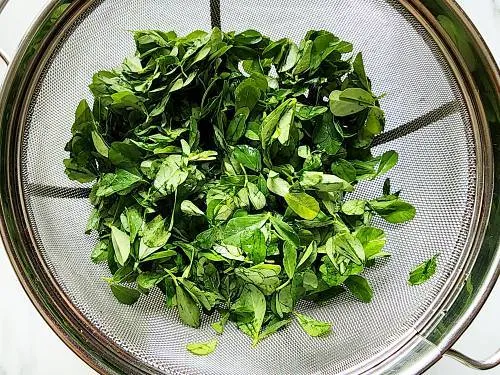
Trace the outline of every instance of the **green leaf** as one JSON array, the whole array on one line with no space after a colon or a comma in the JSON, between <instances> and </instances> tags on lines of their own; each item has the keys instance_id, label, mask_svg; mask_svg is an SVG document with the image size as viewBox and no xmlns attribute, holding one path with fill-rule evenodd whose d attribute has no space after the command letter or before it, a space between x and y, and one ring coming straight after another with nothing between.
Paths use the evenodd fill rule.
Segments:
<instances>
[{"instance_id":1,"label":"green leaf","mask_svg":"<svg viewBox=\"0 0 500 375\"><path fill-rule=\"evenodd\" d=\"M287 110L283 114L279 120L278 125L271 139L277 139L281 144L285 144L288 142L290 135L290 130L294 120L295 110L295 106L296 102L291 102Z\"/></svg>"},{"instance_id":2,"label":"green leaf","mask_svg":"<svg viewBox=\"0 0 500 375\"><path fill-rule=\"evenodd\" d=\"M123 232L114 226L111 226L111 237L113 246L115 253L116 259L119 264L123 266L129 257L130 253L130 239L129 235Z\"/></svg>"},{"instance_id":3,"label":"green leaf","mask_svg":"<svg viewBox=\"0 0 500 375\"><path fill-rule=\"evenodd\" d=\"M284 316L292 312L295 306L295 302L294 301L290 283L277 292L276 297L276 312L280 318L284 318Z\"/></svg>"},{"instance_id":4,"label":"green leaf","mask_svg":"<svg viewBox=\"0 0 500 375\"><path fill-rule=\"evenodd\" d=\"M298 236L292 227L281 219L275 216L271 216L270 221L274 229L282 239L292 244L296 247L300 247L300 241Z\"/></svg>"},{"instance_id":5,"label":"green leaf","mask_svg":"<svg viewBox=\"0 0 500 375\"><path fill-rule=\"evenodd\" d=\"M214 307L218 300L218 295L210 291L203 290L198 287L192 282L186 279L187 275L183 275L178 281L184 288L193 298L199 304L208 311L211 311Z\"/></svg>"},{"instance_id":6,"label":"green leaf","mask_svg":"<svg viewBox=\"0 0 500 375\"><path fill-rule=\"evenodd\" d=\"M382 197L368 202L370 208L383 218L390 223L402 223L411 220L415 217L416 212L415 207L396 196L392 195L387 195Z\"/></svg>"},{"instance_id":7,"label":"green leaf","mask_svg":"<svg viewBox=\"0 0 500 375\"><path fill-rule=\"evenodd\" d=\"M94 208L91 212L91 213L88 219L85 231L86 234L90 234L93 230L98 230L100 222L100 214L98 210Z\"/></svg>"},{"instance_id":8,"label":"green leaf","mask_svg":"<svg viewBox=\"0 0 500 375\"><path fill-rule=\"evenodd\" d=\"M362 54L360 51L356 56L353 62L353 69L359 80L364 89L369 91L371 90L371 86L366 75L363 59Z\"/></svg>"},{"instance_id":9,"label":"green leaf","mask_svg":"<svg viewBox=\"0 0 500 375\"><path fill-rule=\"evenodd\" d=\"M306 290L307 291L316 290L318 287L318 279L316 275L313 271L309 270L305 270L303 274L303 285Z\"/></svg>"},{"instance_id":10,"label":"green leaf","mask_svg":"<svg viewBox=\"0 0 500 375\"><path fill-rule=\"evenodd\" d=\"M296 247L293 243L289 242L285 242L283 246L283 264L285 271L287 275L290 279L293 278L295 271L297 263L297 252Z\"/></svg>"},{"instance_id":11,"label":"green leaf","mask_svg":"<svg viewBox=\"0 0 500 375\"><path fill-rule=\"evenodd\" d=\"M343 136L339 125L335 121L330 114L324 112L321 122L314 127L313 137L313 141L320 149L325 151L328 155L335 155L340 149L342 145L343 140Z\"/></svg>"},{"instance_id":12,"label":"green leaf","mask_svg":"<svg viewBox=\"0 0 500 375\"><path fill-rule=\"evenodd\" d=\"M162 251L159 251L149 255L145 257L142 255L144 257L140 258L143 261L164 260L173 257L177 255L177 252L173 250L166 250Z\"/></svg>"},{"instance_id":13,"label":"green leaf","mask_svg":"<svg viewBox=\"0 0 500 375\"><path fill-rule=\"evenodd\" d=\"M214 245L214 250L222 256L227 259L234 260L243 261L245 258L242 253L242 251L239 247L232 245L222 244L224 245L220 245L216 244L218 245ZM242 236L239 240L240 244L244 241Z\"/></svg>"},{"instance_id":14,"label":"green leaf","mask_svg":"<svg viewBox=\"0 0 500 375\"><path fill-rule=\"evenodd\" d=\"M140 274L139 274L136 280L138 286L144 289L151 289L166 277L166 275L162 273L148 272L144 272Z\"/></svg>"},{"instance_id":15,"label":"green leaf","mask_svg":"<svg viewBox=\"0 0 500 375\"><path fill-rule=\"evenodd\" d=\"M208 355L215 351L216 347L217 347L218 341L214 339L207 342L201 343L190 343L186 345L186 349L193 354L200 356L203 356Z\"/></svg>"},{"instance_id":16,"label":"green leaf","mask_svg":"<svg viewBox=\"0 0 500 375\"><path fill-rule=\"evenodd\" d=\"M241 330L252 338L255 344L258 342L259 336L263 323L266 311L266 298L258 288L251 284L244 285L244 287L239 297L233 305L231 305L231 312L234 316L234 320L237 322L238 326Z\"/></svg>"},{"instance_id":17,"label":"green leaf","mask_svg":"<svg viewBox=\"0 0 500 375\"><path fill-rule=\"evenodd\" d=\"M109 149L101 135L98 132L94 131L92 133L92 138L96 151L100 154L106 158L108 158L109 150Z\"/></svg>"},{"instance_id":18,"label":"green leaf","mask_svg":"<svg viewBox=\"0 0 500 375\"><path fill-rule=\"evenodd\" d=\"M298 263L296 268L298 269L299 268L307 263L315 260L317 253L317 245L315 241L312 241L309 245L306 250L303 254Z\"/></svg>"},{"instance_id":19,"label":"green leaf","mask_svg":"<svg viewBox=\"0 0 500 375\"><path fill-rule=\"evenodd\" d=\"M357 113L375 104L375 100L372 94L360 88L349 88L343 91L332 91L329 98L330 102L330 109L334 116L343 117Z\"/></svg>"},{"instance_id":20,"label":"green leaf","mask_svg":"<svg viewBox=\"0 0 500 375\"><path fill-rule=\"evenodd\" d=\"M377 172L377 175L381 175L386 173L396 165L398 161L398 153L394 151L387 151L381 157Z\"/></svg>"},{"instance_id":21,"label":"green leaf","mask_svg":"<svg viewBox=\"0 0 500 375\"><path fill-rule=\"evenodd\" d=\"M339 233L332 237L327 240L326 247L326 252L331 261L335 264L336 260L337 254L346 257L358 265L362 265L365 260L365 254L363 246L359 240L350 233L346 232L347 233Z\"/></svg>"},{"instance_id":22,"label":"green leaf","mask_svg":"<svg viewBox=\"0 0 500 375\"><path fill-rule=\"evenodd\" d=\"M267 296L272 294L280 284L281 282L278 276L281 272L281 268L279 265L267 264L259 264L248 268L239 268L235 269L235 274L239 277L245 281L254 285L260 289Z\"/></svg>"},{"instance_id":23,"label":"green leaf","mask_svg":"<svg viewBox=\"0 0 500 375\"><path fill-rule=\"evenodd\" d=\"M304 171L301 177L299 182L302 187L307 190L312 189L328 192L345 191L350 192L354 190L353 186L346 181L334 175L326 174L322 172L310 171Z\"/></svg>"},{"instance_id":24,"label":"green leaf","mask_svg":"<svg viewBox=\"0 0 500 375\"><path fill-rule=\"evenodd\" d=\"M358 130L357 138L354 142L354 146L358 148L366 148L370 146L375 136L381 134L384 129L385 121L385 114L380 108L376 107L371 107L368 111L367 117L365 122L363 126Z\"/></svg>"},{"instance_id":25,"label":"green leaf","mask_svg":"<svg viewBox=\"0 0 500 375\"><path fill-rule=\"evenodd\" d=\"M268 337L272 334L278 331L287 325L291 322L291 319L285 319L281 320L275 319L268 323L264 329L263 329L258 338L258 342L259 342Z\"/></svg>"},{"instance_id":26,"label":"green leaf","mask_svg":"<svg viewBox=\"0 0 500 375\"><path fill-rule=\"evenodd\" d=\"M350 162L343 159L340 159L331 164L331 170L333 174L344 180L348 182L352 182L355 181L356 177L356 170L352 164Z\"/></svg>"},{"instance_id":27,"label":"green leaf","mask_svg":"<svg viewBox=\"0 0 500 375\"><path fill-rule=\"evenodd\" d=\"M166 227L165 220L160 216L162 215L157 215L153 220L145 224L143 232L143 238L144 244L150 247L161 247L165 245L170 237L170 233Z\"/></svg>"},{"instance_id":28,"label":"green leaf","mask_svg":"<svg viewBox=\"0 0 500 375\"><path fill-rule=\"evenodd\" d=\"M175 289L179 316L180 320L185 324L192 327L197 328L200 326L200 310L198 306L192 297L180 286L176 285Z\"/></svg>"},{"instance_id":29,"label":"green leaf","mask_svg":"<svg viewBox=\"0 0 500 375\"><path fill-rule=\"evenodd\" d=\"M91 260L95 263L103 262L103 261L107 260L108 254L108 247L109 245L107 241L102 241L101 239L95 246L92 252L91 256Z\"/></svg>"},{"instance_id":30,"label":"green leaf","mask_svg":"<svg viewBox=\"0 0 500 375\"><path fill-rule=\"evenodd\" d=\"M292 98L285 101L281 104L266 117L264 119L261 126L261 142L263 150L267 147L270 141L277 128L282 116L288 113L290 108L295 106L297 100ZM290 118L291 115L287 115L284 120L284 126L291 121Z\"/></svg>"},{"instance_id":31,"label":"green leaf","mask_svg":"<svg viewBox=\"0 0 500 375\"><path fill-rule=\"evenodd\" d=\"M190 65L190 66L205 59L209 54L211 50L211 45L206 44L195 56L194 59Z\"/></svg>"},{"instance_id":32,"label":"green leaf","mask_svg":"<svg viewBox=\"0 0 500 375\"><path fill-rule=\"evenodd\" d=\"M235 159L239 162L246 168L248 168L256 172L260 171L262 167L261 160L261 155L258 149L252 147L247 145L239 145L234 147L233 151L233 155Z\"/></svg>"},{"instance_id":33,"label":"green leaf","mask_svg":"<svg viewBox=\"0 0 500 375\"><path fill-rule=\"evenodd\" d=\"M301 192L302 193L287 193L284 197L289 207L298 215L303 218L307 220L313 220L318 214L320 210L318 202L311 196L305 193Z\"/></svg>"},{"instance_id":34,"label":"green leaf","mask_svg":"<svg viewBox=\"0 0 500 375\"><path fill-rule=\"evenodd\" d=\"M335 266L329 258L325 258L319 269L321 276L321 281L325 283L330 287L336 287L342 284L348 277L352 273L347 271L341 273L338 266ZM358 273L362 271L361 265L357 267L360 268L353 273ZM353 262L348 265L354 264Z\"/></svg>"},{"instance_id":35,"label":"green leaf","mask_svg":"<svg viewBox=\"0 0 500 375\"><path fill-rule=\"evenodd\" d=\"M95 194L99 197L107 197L112 195L116 193L120 194L128 191L136 186L142 181L141 177L122 169L118 169L115 173L110 173L104 174L98 183L98 188Z\"/></svg>"},{"instance_id":36,"label":"green leaf","mask_svg":"<svg viewBox=\"0 0 500 375\"><path fill-rule=\"evenodd\" d=\"M243 107L237 110L226 131L225 135L229 143L233 144L237 142L245 133L246 129L246 122L249 116L250 112L249 108Z\"/></svg>"},{"instance_id":37,"label":"green leaf","mask_svg":"<svg viewBox=\"0 0 500 375\"><path fill-rule=\"evenodd\" d=\"M165 158L156 176L153 184L155 188L167 194L171 193L175 190L185 181L188 176L188 172L184 170L183 165L182 157L179 155L171 155Z\"/></svg>"},{"instance_id":38,"label":"green leaf","mask_svg":"<svg viewBox=\"0 0 500 375\"><path fill-rule=\"evenodd\" d=\"M411 271L409 276L408 283L411 285L418 285L422 284L427 281L434 276L437 268L437 260L438 254L420 264Z\"/></svg>"},{"instance_id":39,"label":"green leaf","mask_svg":"<svg viewBox=\"0 0 500 375\"><path fill-rule=\"evenodd\" d=\"M293 75L297 75L302 73L308 70L310 65L312 46L313 46L313 42L309 40L305 43L303 50L301 52L300 57L292 72Z\"/></svg>"},{"instance_id":40,"label":"green leaf","mask_svg":"<svg viewBox=\"0 0 500 375\"><path fill-rule=\"evenodd\" d=\"M133 243L138 233L142 230L143 222L142 214L140 212L135 206L129 208L128 209L127 207L125 211L129 230L130 236L130 242Z\"/></svg>"},{"instance_id":41,"label":"green leaf","mask_svg":"<svg viewBox=\"0 0 500 375\"><path fill-rule=\"evenodd\" d=\"M224 329L226 325L229 318L229 313L227 312L225 313L223 313L221 318L220 321L215 322L211 324L211 326L217 334L221 335L224 331Z\"/></svg>"},{"instance_id":42,"label":"green leaf","mask_svg":"<svg viewBox=\"0 0 500 375\"><path fill-rule=\"evenodd\" d=\"M236 110L245 107L250 111L254 108L258 101L261 94L261 90L260 90L256 81L252 78L246 78L236 87L235 92L235 98Z\"/></svg>"},{"instance_id":43,"label":"green leaf","mask_svg":"<svg viewBox=\"0 0 500 375\"><path fill-rule=\"evenodd\" d=\"M75 121L71 129L73 134L74 134L85 129L87 123L94 123L94 118L92 112L86 100L81 100L79 103L75 113Z\"/></svg>"},{"instance_id":44,"label":"green leaf","mask_svg":"<svg viewBox=\"0 0 500 375\"><path fill-rule=\"evenodd\" d=\"M250 29L235 35L234 38L235 43L240 44L248 45L249 44L254 44L259 43L262 39L262 34L255 30L250 30Z\"/></svg>"},{"instance_id":45,"label":"green leaf","mask_svg":"<svg viewBox=\"0 0 500 375\"><path fill-rule=\"evenodd\" d=\"M371 259L381 252L386 242L386 237L384 231L381 229L373 227L364 226L360 228L354 233L356 238L360 241L364 249L366 259Z\"/></svg>"},{"instance_id":46,"label":"green leaf","mask_svg":"<svg viewBox=\"0 0 500 375\"><path fill-rule=\"evenodd\" d=\"M110 287L113 294L121 304L131 305L135 303L139 298L141 294L138 290L126 287L121 285L115 284L111 284Z\"/></svg>"},{"instance_id":47,"label":"green leaf","mask_svg":"<svg viewBox=\"0 0 500 375\"><path fill-rule=\"evenodd\" d=\"M260 229L256 229L252 232L248 232L243 236L241 238L241 248L243 252L247 254L248 258L255 264L259 264L265 261L267 249L266 240L264 235Z\"/></svg>"},{"instance_id":48,"label":"green leaf","mask_svg":"<svg viewBox=\"0 0 500 375\"><path fill-rule=\"evenodd\" d=\"M355 297L364 302L371 302L373 296L373 292L368 282L364 277L357 275L351 275L343 282L348 289Z\"/></svg>"},{"instance_id":49,"label":"green leaf","mask_svg":"<svg viewBox=\"0 0 500 375\"><path fill-rule=\"evenodd\" d=\"M245 235L249 232L253 232L254 230L259 229L267 222L269 218L269 214L257 214L255 215L250 215L239 217L234 218L229 221L224 230L224 243L227 244L237 246L241 243L241 237Z\"/></svg>"},{"instance_id":50,"label":"green leaf","mask_svg":"<svg viewBox=\"0 0 500 375\"><path fill-rule=\"evenodd\" d=\"M259 189L256 185L248 181L247 186L247 187L249 198L250 201L256 210L260 210L264 208L266 204L266 198L265 196Z\"/></svg>"},{"instance_id":51,"label":"green leaf","mask_svg":"<svg viewBox=\"0 0 500 375\"><path fill-rule=\"evenodd\" d=\"M363 215L365 211L366 203L368 203L364 200L354 199L355 200L350 200L345 202L342 206L342 212L346 214L347 215Z\"/></svg>"},{"instance_id":52,"label":"green leaf","mask_svg":"<svg viewBox=\"0 0 500 375\"><path fill-rule=\"evenodd\" d=\"M90 182L96 179L96 175L90 170L84 166L82 166L77 163L72 159L64 159L65 173L71 180L75 180L82 183Z\"/></svg>"},{"instance_id":53,"label":"green leaf","mask_svg":"<svg viewBox=\"0 0 500 375\"><path fill-rule=\"evenodd\" d=\"M325 106L310 106L297 103L295 115L301 120L310 120L314 118L315 117L319 116L328 111L328 108Z\"/></svg>"},{"instance_id":54,"label":"green leaf","mask_svg":"<svg viewBox=\"0 0 500 375\"><path fill-rule=\"evenodd\" d=\"M181 211L185 214L189 216L204 216L204 212L200 209L192 202L188 200L184 200L181 204Z\"/></svg>"},{"instance_id":55,"label":"green leaf","mask_svg":"<svg viewBox=\"0 0 500 375\"><path fill-rule=\"evenodd\" d=\"M267 188L273 193L283 197L287 194L289 193L290 185L287 181L279 177L279 176L276 172L272 171L270 171L268 176L267 183Z\"/></svg>"},{"instance_id":56,"label":"green leaf","mask_svg":"<svg viewBox=\"0 0 500 375\"><path fill-rule=\"evenodd\" d=\"M141 238L139 246L139 250L138 255L140 260L150 259L151 254L156 253L161 247L162 246L157 246L149 247L149 246L145 244L144 239Z\"/></svg>"},{"instance_id":57,"label":"green leaf","mask_svg":"<svg viewBox=\"0 0 500 375\"><path fill-rule=\"evenodd\" d=\"M290 43L286 58L284 63L280 69L278 70L281 72L286 72L294 68L299 58L299 50L296 44L292 42L293 43Z\"/></svg>"},{"instance_id":58,"label":"green leaf","mask_svg":"<svg viewBox=\"0 0 500 375\"><path fill-rule=\"evenodd\" d=\"M298 313L299 312L294 312L295 317L296 316L299 323L301 327L309 336L316 337L324 336L330 334L332 329L332 324L330 323L320 321L306 315Z\"/></svg>"}]
</instances>

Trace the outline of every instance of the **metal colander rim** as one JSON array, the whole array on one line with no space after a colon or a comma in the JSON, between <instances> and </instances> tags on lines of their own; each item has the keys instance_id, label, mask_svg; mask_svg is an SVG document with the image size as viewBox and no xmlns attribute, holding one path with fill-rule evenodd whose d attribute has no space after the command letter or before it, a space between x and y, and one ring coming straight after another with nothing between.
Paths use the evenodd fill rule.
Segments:
<instances>
[{"instance_id":1,"label":"metal colander rim","mask_svg":"<svg viewBox=\"0 0 500 375\"><path fill-rule=\"evenodd\" d=\"M68 322L76 327L83 324L88 334L97 336L101 342L100 349L104 352L108 350L107 338L97 333L81 314L73 308L71 303L57 286L44 262L34 246L34 237L28 224L23 199L15 193L21 194L22 189L2 191L2 214L15 210L17 217L24 217L24 223L9 223L3 214L0 224L3 239L10 259L28 295L42 315L61 338L80 356L98 371L104 371L99 366L100 359L85 351L78 337L70 338L61 323ZM66 2L53 0L34 24L30 32L25 38L20 48L24 52L17 55L8 73L0 104L0 113L8 115L4 109L8 98L8 88L14 85L16 76L23 63L37 61L39 66L45 66L45 60L51 55L58 35L63 35L67 25L72 25L74 21L92 1L72 2L61 18L55 19L53 24L47 29L38 47L45 51L36 53L31 56L27 56L37 29L43 28L43 24L57 6ZM421 2L413 0L400 0L402 4L425 25L427 30L440 41L440 47L446 54L447 59L458 58L457 64L450 64L456 68L455 74L467 74L467 69L453 43L435 21L431 14ZM497 87L500 87L498 71L484 43L470 22L454 2L446 0L443 2L460 17L484 54ZM134 361L126 351L112 354L112 363L102 363L108 372L120 368L134 369L149 372ZM478 251L482 238L476 234L483 234L489 214L489 202L491 198L487 191L480 201L486 203L474 211L481 217L477 224L484 229L475 232L470 244ZM477 117L484 126L486 122L480 97L474 94L472 77L466 77L468 87L461 87L470 94L468 105L472 112L478 109ZM493 180L492 156L487 153L479 155L484 159L480 165L488 166L483 171L483 180L477 186L488 186L488 180ZM421 320L419 333L423 335L439 323L440 317L437 313L433 320ZM27 273L27 266L41 273L46 278L38 285L34 285ZM489 282L486 286L486 295L493 286L493 282L498 275L498 267L493 267L499 260L497 255L490 268L497 271L491 273ZM36 292L43 290L57 307L57 311L49 311L42 298ZM471 253L468 260L456 273L465 277L465 270L470 269L474 263L476 255ZM461 325L467 325L485 300L484 296L478 300L467 321ZM22 238L21 231L28 229L31 239L22 239L23 244L18 248L20 243L14 241ZM444 301L441 310L455 299L456 295L450 293ZM17 103L23 107L20 112L25 114L27 104L18 96ZM17 155L17 172L19 172L20 154L11 152L6 146L7 154ZM487 133L478 135L487 145L491 144ZM457 339L452 335L445 346L449 346ZM18 180L11 187L20 187L22 183ZM6 125L2 131L15 130L11 124L12 130ZM7 174L7 180L12 180L12 174ZM457 279L454 284L459 285L461 281ZM459 288L455 288L455 294L459 292ZM34 256L33 258L26 257L26 254ZM94 342L98 349L100 343ZM35 77L40 72L34 72ZM16 207L7 207L11 204ZM476 121L476 116L471 117ZM480 126L476 125L475 130Z\"/></svg>"}]
</instances>

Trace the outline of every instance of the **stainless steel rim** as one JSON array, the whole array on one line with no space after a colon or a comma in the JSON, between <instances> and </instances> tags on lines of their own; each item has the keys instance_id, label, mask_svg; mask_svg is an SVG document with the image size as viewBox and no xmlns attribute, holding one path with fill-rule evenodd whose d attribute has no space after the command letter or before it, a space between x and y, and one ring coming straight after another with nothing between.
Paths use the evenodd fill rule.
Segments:
<instances>
[{"instance_id":1,"label":"stainless steel rim","mask_svg":"<svg viewBox=\"0 0 500 375\"><path fill-rule=\"evenodd\" d=\"M34 24L22 43L19 52L10 67L0 99L0 149L2 153L0 171L4 178L1 182L0 228L7 252L17 274L30 298L45 320L73 351L98 371L104 373L126 372L157 373L157 370L137 363L129 353L115 347L110 340L100 333L77 311L51 276L35 246L25 213L23 201L18 193L20 189L19 155L12 140L23 134L17 127L28 106L23 99L31 90L39 72L35 66L42 66L51 53L63 30L91 4L91 0L73 1L53 0ZM412 370L420 371L434 362L454 343L476 315L494 285L499 273L500 255L498 248L499 188L497 183L492 197L486 188L476 210L478 230L469 237L470 246L477 251L469 253L455 273L461 276L455 280L451 293L443 293L442 298L435 306L437 312L432 320L422 320L414 337L407 337L390 353L386 353L373 363L373 371L399 368L397 361L413 356L416 363ZM438 3L432 1L400 0L402 4L427 28L436 39L446 57L451 60L463 85L462 89L469 94L469 109L476 114L478 137L485 144L491 144L486 126L488 122L493 137L497 136L498 118L487 119L485 111L492 107L498 107L498 95L500 88L499 72L488 50L478 33L457 5L449 0ZM461 57L461 51L437 21L437 15L445 15L466 31L481 60L475 71L471 71ZM482 167L481 186L492 186L500 176L498 169L493 170L493 155L489 153L480 154ZM464 286L475 275L480 275L478 286L471 292ZM397 354L399 358L380 362L390 354ZM494 148L495 158L500 158L500 149ZM489 78L485 82L478 79L481 74ZM486 241L482 238L487 224ZM493 206L490 214L490 203L493 198ZM11 90L22 86L25 90Z\"/></svg>"}]
</instances>

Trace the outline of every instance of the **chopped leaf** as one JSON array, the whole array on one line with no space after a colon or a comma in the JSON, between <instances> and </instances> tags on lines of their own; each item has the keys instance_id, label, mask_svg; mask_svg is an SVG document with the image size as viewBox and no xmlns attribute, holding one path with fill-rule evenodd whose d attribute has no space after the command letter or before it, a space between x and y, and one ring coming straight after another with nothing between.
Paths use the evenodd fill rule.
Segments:
<instances>
[{"instance_id":1,"label":"chopped leaf","mask_svg":"<svg viewBox=\"0 0 500 375\"><path fill-rule=\"evenodd\" d=\"M418 265L417 267L410 272L408 283L411 285L418 285L422 284L427 281L434 276L437 268L437 261L438 255L436 255L431 258Z\"/></svg>"},{"instance_id":2,"label":"chopped leaf","mask_svg":"<svg viewBox=\"0 0 500 375\"><path fill-rule=\"evenodd\" d=\"M297 313L299 312L294 312L295 317L296 316L299 323L303 330L309 335L313 337L325 336L331 333L332 325L331 323L323 322L315 319L303 314Z\"/></svg>"},{"instance_id":3,"label":"chopped leaf","mask_svg":"<svg viewBox=\"0 0 500 375\"><path fill-rule=\"evenodd\" d=\"M186 349L193 354L200 356L202 356L210 354L215 351L216 347L217 347L218 341L214 339L207 342L201 343L190 343L186 345Z\"/></svg>"}]
</instances>

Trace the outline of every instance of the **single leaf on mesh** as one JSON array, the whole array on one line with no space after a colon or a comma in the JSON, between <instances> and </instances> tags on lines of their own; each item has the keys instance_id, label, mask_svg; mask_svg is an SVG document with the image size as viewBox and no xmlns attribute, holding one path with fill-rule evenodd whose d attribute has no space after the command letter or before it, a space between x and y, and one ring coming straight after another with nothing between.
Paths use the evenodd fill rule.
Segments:
<instances>
[{"instance_id":1,"label":"single leaf on mesh","mask_svg":"<svg viewBox=\"0 0 500 375\"><path fill-rule=\"evenodd\" d=\"M314 337L323 336L330 334L332 329L332 324L327 322L323 322L315 319L303 314L297 313L299 312L294 312L295 317L296 316L299 323L303 330L309 335Z\"/></svg>"},{"instance_id":2,"label":"single leaf on mesh","mask_svg":"<svg viewBox=\"0 0 500 375\"><path fill-rule=\"evenodd\" d=\"M215 351L216 347L217 347L218 341L214 339L207 342L201 343L190 343L186 345L186 349L193 354L197 355L202 356L210 354Z\"/></svg>"},{"instance_id":3,"label":"single leaf on mesh","mask_svg":"<svg viewBox=\"0 0 500 375\"><path fill-rule=\"evenodd\" d=\"M413 269L410 273L408 281L409 285L418 285L422 284L427 281L434 276L437 268L437 259L439 255L436 255L431 258L423 262Z\"/></svg>"}]
</instances>

